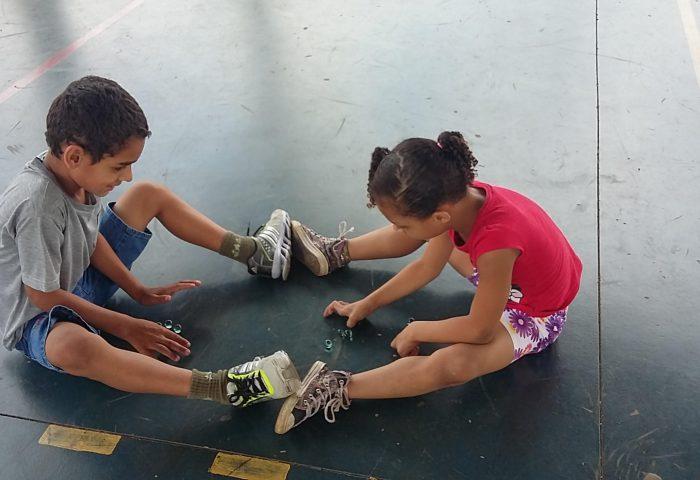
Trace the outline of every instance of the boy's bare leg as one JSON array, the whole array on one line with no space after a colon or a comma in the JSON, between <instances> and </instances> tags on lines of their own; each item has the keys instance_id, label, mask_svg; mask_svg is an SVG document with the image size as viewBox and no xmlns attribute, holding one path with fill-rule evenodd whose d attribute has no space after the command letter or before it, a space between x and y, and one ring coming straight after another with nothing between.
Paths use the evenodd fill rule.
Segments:
<instances>
[{"instance_id":1,"label":"boy's bare leg","mask_svg":"<svg viewBox=\"0 0 700 480\"><path fill-rule=\"evenodd\" d=\"M279 351L267 357L255 359L235 367L214 372L203 372L176 367L142 354L113 347L101 337L76 324L68 322L58 322L48 334L45 350L50 363L70 374L95 380L120 390L135 393L151 393L210 400L241 407L260 401L287 397L299 388L299 375L286 352Z\"/></svg>"},{"instance_id":2,"label":"boy's bare leg","mask_svg":"<svg viewBox=\"0 0 700 480\"><path fill-rule=\"evenodd\" d=\"M101 337L76 324L68 322L58 322L48 335L46 343L46 354L49 361L54 365L73 375L89 378L123 391L138 393L152 393L179 396L188 396L192 379L192 371L170 365L142 354L113 347Z\"/></svg>"},{"instance_id":3,"label":"boy's bare leg","mask_svg":"<svg viewBox=\"0 0 700 480\"><path fill-rule=\"evenodd\" d=\"M179 238L190 243L201 246L210 250L217 252L227 231L223 228L193 208L164 186L159 185L148 182L137 182L114 204L114 212L128 225L136 230L143 231L155 217L172 233Z\"/></svg>"},{"instance_id":4,"label":"boy's bare leg","mask_svg":"<svg viewBox=\"0 0 700 480\"><path fill-rule=\"evenodd\" d=\"M409 237L401 231L396 229L392 224L387 226L370 232L358 237L353 238L348 241L348 249L349 255L352 260L363 260L382 259L402 257L414 252L425 243L423 240L416 240Z\"/></svg>"},{"instance_id":5,"label":"boy's bare leg","mask_svg":"<svg viewBox=\"0 0 700 480\"><path fill-rule=\"evenodd\" d=\"M203 247L240 262L247 266L250 273L264 275L285 280L291 267L289 214L282 210L275 210L263 228L253 236L245 236L226 230L193 208L164 186L148 182L137 182L114 204L114 211L124 222L136 230L143 231L152 219L157 218L169 231L182 240Z\"/></svg>"}]
</instances>

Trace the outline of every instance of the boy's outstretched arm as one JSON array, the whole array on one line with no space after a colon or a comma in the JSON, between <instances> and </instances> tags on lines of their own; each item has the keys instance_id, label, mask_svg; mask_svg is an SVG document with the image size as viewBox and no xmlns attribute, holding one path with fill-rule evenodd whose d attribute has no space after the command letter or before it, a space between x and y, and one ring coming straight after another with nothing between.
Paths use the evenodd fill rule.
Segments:
<instances>
[{"instance_id":1,"label":"boy's outstretched arm","mask_svg":"<svg viewBox=\"0 0 700 480\"><path fill-rule=\"evenodd\" d=\"M98 329L102 330L127 341L140 353L154 357L161 354L174 361L178 361L181 356L186 356L190 354L189 348L190 344L187 340L162 326L150 321L136 318L98 306L78 296L64 290L60 289L49 292L43 292L24 285L25 292L30 300L35 306L43 311L49 311L57 305L65 306L75 311L88 323Z\"/></svg>"},{"instance_id":2,"label":"boy's outstretched arm","mask_svg":"<svg viewBox=\"0 0 700 480\"><path fill-rule=\"evenodd\" d=\"M201 282L197 280L182 280L176 283L159 287L147 287L140 282L118 257L102 234L98 234L96 246L91 258L91 264L128 294L131 298L144 305L153 305L169 302L173 293L199 286Z\"/></svg>"}]
</instances>

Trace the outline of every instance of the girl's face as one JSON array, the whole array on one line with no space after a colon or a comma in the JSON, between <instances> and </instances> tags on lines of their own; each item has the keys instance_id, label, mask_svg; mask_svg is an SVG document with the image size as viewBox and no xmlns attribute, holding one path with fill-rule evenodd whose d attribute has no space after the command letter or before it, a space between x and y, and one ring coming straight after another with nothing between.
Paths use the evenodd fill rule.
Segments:
<instances>
[{"instance_id":1,"label":"girl's face","mask_svg":"<svg viewBox=\"0 0 700 480\"><path fill-rule=\"evenodd\" d=\"M426 241L438 236L447 231L451 226L451 217L449 213L443 210L438 210L428 217L423 219L411 216L406 216L401 214L391 201L387 200L376 201L376 206L380 211L393 225L396 230L401 231L411 238Z\"/></svg>"}]
</instances>

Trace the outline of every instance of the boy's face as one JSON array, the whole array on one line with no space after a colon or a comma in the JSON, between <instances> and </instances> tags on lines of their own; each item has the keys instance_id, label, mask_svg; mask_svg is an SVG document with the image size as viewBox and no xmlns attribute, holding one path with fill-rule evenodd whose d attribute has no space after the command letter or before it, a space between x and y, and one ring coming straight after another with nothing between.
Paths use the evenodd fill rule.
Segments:
<instances>
[{"instance_id":1,"label":"boy's face","mask_svg":"<svg viewBox=\"0 0 700 480\"><path fill-rule=\"evenodd\" d=\"M130 137L120 151L113 155L105 155L99 162L93 163L92 157L81 147L77 145L70 145L64 148L63 161L68 165L71 178L80 187L96 196L101 197L105 196L124 181L130 182L132 178L132 164L138 160L143 150L146 139L138 137Z\"/></svg>"}]
</instances>

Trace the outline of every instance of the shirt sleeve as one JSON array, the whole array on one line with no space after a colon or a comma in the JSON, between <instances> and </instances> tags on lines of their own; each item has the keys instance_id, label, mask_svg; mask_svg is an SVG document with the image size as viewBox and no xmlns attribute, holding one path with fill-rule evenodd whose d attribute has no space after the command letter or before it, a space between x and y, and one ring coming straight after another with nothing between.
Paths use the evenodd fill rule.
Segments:
<instances>
[{"instance_id":1,"label":"shirt sleeve","mask_svg":"<svg viewBox=\"0 0 700 480\"><path fill-rule=\"evenodd\" d=\"M15 240L18 250L21 272L21 279L24 284L36 290L47 292L57 290L60 286L61 246L64 238L63 230L56 220L46 215L28 215L18 221Z\"/></svg>"},{"instance_id":2,"label":"shirt sleeve","mask_svg":"<svg viewBox=\"0 0 700 480\"><path fill-rule=\"evenodd\" d=\"M502 225L485 226L473 243L472 254L473 262L475 265L480 256L491 251L502 249L516 249L522 254L525 250L523 242L520 235L516 231L509 227Z\"/></svg>"}]
</instances>

